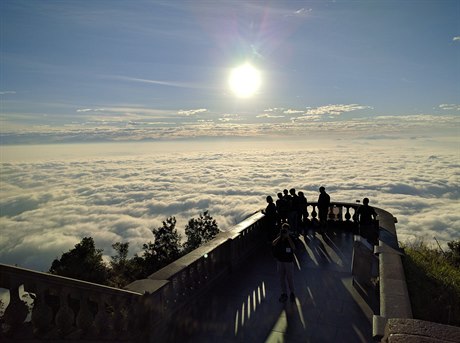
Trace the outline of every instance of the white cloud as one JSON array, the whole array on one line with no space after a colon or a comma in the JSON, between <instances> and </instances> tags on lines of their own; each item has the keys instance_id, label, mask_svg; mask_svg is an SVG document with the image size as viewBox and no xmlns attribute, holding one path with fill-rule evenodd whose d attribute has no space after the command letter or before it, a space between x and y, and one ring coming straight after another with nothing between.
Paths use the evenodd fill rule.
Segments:
<instances>
[{"instance_id":1,"label":"white cloud","mask_svg":"<svg viewBox=\"0 0 460 343\"><path fill-rule=\"evenodd\" d=\"M387 142L371 141L364 146L345 142L341 145L322 146L320 141L297 143L290 146L274 141L241 145L216 141L195 149L183 150L191 144L162 143L113 144L110 151L106 145L75 146L76 155L69 156L69 147L57 145L47 158L32 156L37 159L28 161L15 148L14 156L22 162L11 159L2 163L1 213L0 261L43 270L48 269L53 259L69 249L86 235L94 236L97 245L110 255L112 242L130 241L131 253L140 251L142 244L152 239L151 228L158 227L167 216L175 215L182 233L187 220L208 209L223 230L228 229L251 213L265 206L264 199L267 194L273 195L281 189L293 187L304 191L308 199L316 200L318 185L325 185L333 200L353 202L367 196L375 206L388 210L398 217L398 234L401 241L424 237L431 242L434 235L442 242L460 238L460 216L458 212L458 156L455 150L441 150L433 145L426 151L410 140ZM23 147L23 153L31 153L30 147ZM58 156L68 156L65 160Z\"/></svg>"},{"instance_id":2,"label":"white cloud","mask_svg":"<svg viewBox=\"0 0 460 343\"><path fill-rule=\"evenodd\" d=\"M281 115L274 115L266 113L262 114L260 114L255 117L260 118L284 118L287 116Z\"/></svg>"},{"instance_id":3,"label":"white cloud","mask_svg":"<svg viewBox=\"0 0 460 343\"><path fill-rule=\"evenodd\" d=\"M264 112L281 112L285 110L285 109L281 107L282 108L278 108L277 107L273 108L269 108L264 110Z\"/></svg>"},{"instance_id":4,"label":"white cloud","mask_svg":"<svg viewBox=\"0 0 460 343\"><path fill-rule=\"evenodd\" d=\"M219 118L219 121L225 122L240 121L241 121L240 115L238 114L223 114L221 118Z\"/></svg>"},{"instance_id":5,"label":"white cloud","mask_svg":"<svg viewBox=\"0 0 460 343\"><path fill-rule=\"evenodd\" d=\"M302 15L300 16L306 15L312 12L312 9L310 9L302 8L296 11L295 12L296 15Z\"/></svg>"},{"instance_id":6,"label":"white cloud","mask_svg":"<svg viewBox=\"0 0 460 343\"><path fill-rule=\"evenodd\" d=\"M306 112L302 110L287 109L289 110L282 111L284 112L282 113L289 114L298 114Z\"/></svg>"},{"instance_id":7,"label":"white cloud","mask_svg":"<svg viewBox=\"0 0 460 343\"><path fill-rule=\"evenodd\" d=\"M248 116L238 116L239 121L234 120L218 121L216 116L212 118L198 113L207 113L207 109L200 109L183 111L182 117L178 116L176 112L165 113L160 110L144 108L131 108L138 113L108 112L116 109L119 111L132 109L129 107L118 107L114 108L105 108L106 112L90 113L82 113L86 120L84 125L78 123L65 125L61 127L35 126L19 130L2 128L1 136L3 144L46 143L66 142L70 143L86 141L128 141L178 139L194 137L231 137L238 136L253 137L277 135L283 134L291 136L318 136L323 135L339 137L360 137L371 132L373 136L409 136L438 135L448 136L457 135L455 129L460 123L460 117L452 114L444 115L431 115L427 114L409 115L394 115L360 118L325 120L323 114L312 114L315 113L292 117L284 114L285 109L271 109L252 118Z\"/></svg>"},{"instance_id":8,"label":"white cloud","mask_svg":"<svg viewBox=\"0 0 460 343\"><path fill-rule=\"evenodd\" d=\"M209 110L205 109L201 108L202 109L183 110L178 111L179 116L180 115L191 116L201 113L207 112Z\"/></svg>"},{"instance_id":9,"label":"white cloud","mask_svg":"<svg viewBox=\"0 0 460 343\"><path fill-rule=\"evenodd\" d=\"M97 112L106 111L105 109L101 108L94 108L96 109L88 108L84 108L80 109L77 109L76 112L81 113L93 112Z\"/></svg>"},{"instance_id":10,"label":"white cloud","mask_svg":"<svg viewBox=\"0 0 460 343\"><path fill-rule=\"evenodd\" d=\"M442 104L438 106L440 107L439 108L443 109L444 110L449 110L460 111L460 105L458 104Z\"/></svg>"},{"instance_id":11,"label":"white cloud","mask_svg":"<svg viewBox=\"0 0 460 343\"><path fill-rule=\"evenodd\" d=\"M0 95L17 94L16 93L16 91L0 91Z\"/></svg>"},{"instance_id":12,"label":"white cloud","mask_svg":"<svg viewBox=\"0 0 460 343\"><path fill-rule=\"evenodd\" d=\"M306 115L299 117L293 118L291 119L295 122L304 121L318 121L323 117L320 115L315 115L311 114L310 115Z\"/></svg>"},{"instance_id":13,"label":"white cloud","mask_svg":"<svg viewBox=\"0 0 460 343\"><path fill-rule=\"evenodd\" d=\"M368 109L372 109L372 107L363 105L353 104L331 104L329 105L321 106L314 108L308 108L305 112L306 115L325 115L338 116L344 113L349 112L360 110Z\"/></svg>"},{"instance_id":14,"label":"white cloud","mask_svg":"<svg viewBox=\"0 0 460 343\"><path fill-rule=\"evenodd\" d=\"M460 41L460 36L455 36L454 38L453 36L453 41Z\"/></svg>"}]
</instances>

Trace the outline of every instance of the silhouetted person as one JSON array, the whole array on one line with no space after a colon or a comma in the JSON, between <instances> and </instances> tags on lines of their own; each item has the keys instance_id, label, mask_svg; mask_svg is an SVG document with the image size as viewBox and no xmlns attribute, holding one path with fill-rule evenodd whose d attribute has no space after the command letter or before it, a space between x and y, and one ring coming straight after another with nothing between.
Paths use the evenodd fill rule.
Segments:
<instances>
[{"instance_id":1,"label":"silhouetted person","mask_svg":"<svg viewBox=\"0 0 460 343\"><path fill-rule=\"evenodd\" d=\"M378 237L378 228L375 227L375 221L377 214L374 208L369 205L369 198L364 198L362 202L363 204L357 210L357 218L359 225L360 235L367 238L370 243L375 245Z\"/></svg>"},{"instance_id":2,"label":"silhouetted person","mask_svg":"<svg viewBox=\"0 0 460 343\"><path fill-rule=\"evenodd\" d=\"M266 209L262 211L265 215L266 217L267 229L267 237L269 241L272 241L276 235L277 221L277 211L276 206L273 201L273 199L270 195L266 197L267 204Z\"/></svg>"},{"instance_id":3,"label":"silhouetted person","mask_svg":"<svg viewBox=\"0 0 460 343\"><path fill-rule=\"evenodd\" d=\"M294 256L295 246L292 240L289 236L289 224L284 223L280 231L280 235L272 242L274 255L277 260L277 265L282 293L279 299L280 302L285 302L288 300L286 282L289 287L290 293L290 298L291 302L295 301L293 276L294 266Z\"/></svg>"},{"instance_id":4,"label":"silhouetted person","mask_svg":"<svg viewBox=\"0 0 460 343\"><path fill-rule=\"evenodd\" d=\"M330 196L326 193L325 189L322 185L319 189L320 195L319 193L318 202L318 215L321 227L322 226L323 227L327 226L327 216L329 211L330 203Z\"/></svg>"},{"instance_id":5,"label":"silhouetted person","mask_svg":"<svg viewBox=\"0 0 460 343\"><path fill-rule=\"evenodd\" d=\"M292 204L292 198L287 189L284 189L283 192L283 199L285 200L286 210L286 222L290 223L289 222L289 218L291 210Z\"/></svg>"},{"instance_id":6,"label":"silhouetted person","mask_svg":"<svg viewBox=\"0 0 460 343\"><path fill-rule=\"evenodd\" d=\"M276 201L276 206L279 218L279 224L281 224L287 222L288 209L289 205L287 201L281 192L277 194L278 198Z\"/></svg>"},{"instance_id":7,"label":"silhouetted person","mask_svg":"<svg viewBox=\"0 0 460 343\"><path fill-rule=\"evenodd\" d=\"M299 233L299 223L300 211L298 195L296 194L296 190L292 187L289 191L291 204L288 219L290 226L291 230L296 234L298 235Z\"/></svg>"},{"instance_id":8,"label":"silhouetted person","mask_svg":"<svg viewBox=\"0 0 460 343\"><path fill-rule=\"evenodd\" d=\"M302 191L299 191L298 194L298 199L300 215L299 218L300 225L305 226L308 219L308 213L307 208L308 204L307 199Z\"/></svg>"}]
</instances>

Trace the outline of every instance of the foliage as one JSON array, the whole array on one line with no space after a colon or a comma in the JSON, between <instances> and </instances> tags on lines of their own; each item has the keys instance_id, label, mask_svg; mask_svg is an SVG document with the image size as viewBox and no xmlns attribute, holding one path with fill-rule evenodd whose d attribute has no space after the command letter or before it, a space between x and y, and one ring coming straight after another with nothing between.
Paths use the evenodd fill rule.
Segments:
<instances>
[{"instance_id":1,"label":"foliage","mask_svg":"<svg viewBox=\"0 0 460 343\"><path fill-rule=\"evenodd\" d=\"M451 263L458 268L460 268L460 240L455 240L447 243L450 250L450 251L447 252L447 255Z\"/></svg>"},{"instance_id":2,"label":"foliage","mask_svg":"<svg viewBox=\"0 0 460 343\"><path fill-rule=\"evenodd\" d=\"M152 230L154 237L154 241L143 245L143 253L141 257L135 257L135 261L142 271L142 275L145 277L156 271L182 256L182 252L181 237L176 228L176 221L175 217L168 217L161 227Z\"/></svg>"},{"instance_id":3,"label":"foliage","mask_svg":"<svg viewBox=\"0 0 460 343\"><path fill-rule=\"evenodd\" d=\"M115 252L107 266L103 261L102 256L103 249L96 249L92 237L86 237L72 249L68 252L63 254L61 258L53 261L50 271L53 274L70 277L120 288L135 280L145 278L165 266L214 237L219 231L216 221L206 211L196 219L192 217L185 229L187 240L183 246L181 242L181 237L176 228L176 219L172 216L163 221L161 227L152 229L153 241L143 244L142 253L129 259L129 243L118 242L112 245Z\"/></svg>"},{"instance_id":4,"label":"foliage","mask_svg":"<svg viewBox=\"0 0 460 343\"><path fill-rule=\"evenodd\" d=\"M403 260L406 277L414 318L436 322L451 325L460 325L460 270L458 266L458 253L459 243L454 241L448 244L450 249L447 253L437 249L429 248L425 243L421 242L415 243L404 247L406 255Z\"/></svg>"},{"instance_id":5,"label":"foliage","mask_svg":"<svg viewBox=\"0 0 460 343\"><path fill-rule=\"evenodd\" d=\"M136 280L141 273L140 267L136 263L134 259L128 259L129 247L129 242L124 243L118 242L114 244L113 243L112 247L116 252L116 256L111 256L110 266L109 281L109 285L111 286L120 288L133 281Z\"/></svg>"},{"instance_id":6,"label":"foliage","mask_svg":"<svg viewBox=\"0 0 460 343\"><path fill-rule=\"evenodd\" d=\"M195 219L195 218L190 219L188 223L185 228L185 233L187 237L187 241L184 246L186 251L191 251L197 248L201 245L207 242L213 238L219 233L219 229L217 224L215 220L209 215L208 211L203 212L205 213L199 215L199 218Z\"/></svg>"},{"instance_id":7,"label":"foliage","mask_svg":"<svg viewBox=\"0 0 460 343\"><path fill-rule=\"evenodd\" d=\"M75 245L75 248L70 250L62 255L60 259L56 259L53 261L49 272L53 274L80 279L91 282L103 284L107 284L108 270L102 259L102 249L96 249L93 238L89 237L84 237L81 242Z\"/></svg>"}]
</instances>

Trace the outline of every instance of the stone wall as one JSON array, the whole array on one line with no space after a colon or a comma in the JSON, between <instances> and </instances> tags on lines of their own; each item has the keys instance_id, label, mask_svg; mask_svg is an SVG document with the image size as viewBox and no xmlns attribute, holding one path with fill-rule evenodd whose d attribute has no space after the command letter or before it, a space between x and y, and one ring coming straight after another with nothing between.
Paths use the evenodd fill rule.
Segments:
<instances>
[{"instance_id":1,"label":"stone wall","mask_svg":"<svg viewBox=\"0 0 460 343\"><path fill-rule=\"evenodd\" d=\"M460 328L452 326L444 325L415 319L399 318L392 318L388 320L384 338L382 339L382 343L456 343L460 342Z\"/></svg>"}]
</instances>

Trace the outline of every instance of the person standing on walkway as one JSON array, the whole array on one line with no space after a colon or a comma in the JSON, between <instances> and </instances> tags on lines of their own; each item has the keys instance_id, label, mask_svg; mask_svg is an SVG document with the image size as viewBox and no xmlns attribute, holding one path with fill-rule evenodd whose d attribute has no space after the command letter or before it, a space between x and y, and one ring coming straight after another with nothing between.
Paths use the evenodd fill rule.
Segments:
<instances>
[{"instance_id":1,"label":"person standing on walkway","mask_svg":"<svg viewBox=\"0 0 460 343\"><path fill-rule=\"evenodd\" d=\"M359 225L359 234L363 237L367 238L368 241L373 244L377 244L378 236L378 228L375 227L375 222L377 215L374 208L369 205L369 198L364 198L362 202L363 204L357 210L357 217Z\"/></svg>"},{"instance_id":2,"label":"person standing on walkway","mask_svg":"<svg viewBox=\"0 0 460 343\"><path fill-rule=\"evenodd\" d=\"M277 265L282 293L279 299L280 302L286 302L288 298L286 282L290 291L290 302L295 302L294 285L293 278L295 245L289 235L289 224L284 223L280 231L280 235L272 242L275 257L277 260Z\"/></svg>"},{"instance_id":3,"label":"person standing on walkway","mask_svg":"<svg viewBox=\"0 0 460 343\"><path fill-rule=\"evenodd\" d=\"M295 188L290 188L289 192L291 199L291 203L290 210L288 218L288 221L290 225L290 227L294 234L297 236L299 235L299 222L300 212L299 199L297 194Z\"/></svg>"},{"instance_id":4,"label":"person standing on walkway","mask_svg":"<svg viewBox=\"0 0 460 343\"><path fill-rule=\"evenodd\" d=\"M276 201L276 207L278 215L278 219L279 221L278 223L280 227L282 223L283 223L287 222L288 208L289 205L283 195L284 194L280 192L276 194L278 198Z\"/></svg>"},{"instance_id":5,"label":"person standing on walkway","mask_svg":"<svg viewBox=\"0 0 460 343\"><path fill-rule=\"evenodd\" d=\"M272 242L272 241L276 235L278 218L276 206L274 203L273 199L271 196L267 196L266 198L267 204L266 210L262 210L262 213L265 214L267 226L267 233L266 231L268 242Z\"/></svg>"},{"instance_id":6,"label":"person standing on walkway","mask_svg":"<svg viewBox=\"0 0 460 343\"><path fill-rule=\"evenodd\" d=\"M299 223L303 231L305 228L306 224L308 220L308 213L307 209L308 205L307 199L302 191L298 191L299 209L300 212L299 217Z\"/></svg>"},{"instance_id":7,"label":"person standing on walkway","mask_svg":"<svg viewBox=\"0 0 460 343\"><path fill-rule=\"evenodd\" d=\"M319 193L318 202L318 207L320 226L322 227L326 227L327 225L327 216L329 211L330 203L330 196L326 193L325 189L322 185L319 189L320 195Z\"/></svg>"}]
</instances>

